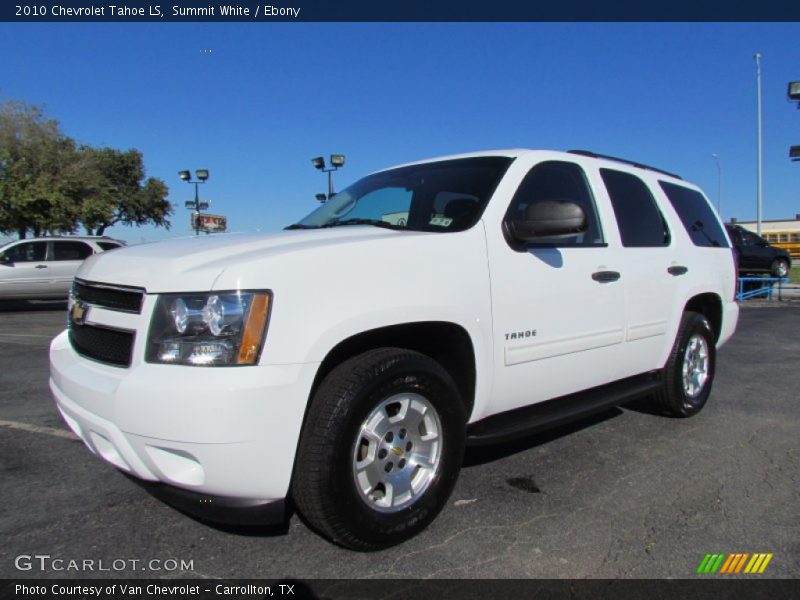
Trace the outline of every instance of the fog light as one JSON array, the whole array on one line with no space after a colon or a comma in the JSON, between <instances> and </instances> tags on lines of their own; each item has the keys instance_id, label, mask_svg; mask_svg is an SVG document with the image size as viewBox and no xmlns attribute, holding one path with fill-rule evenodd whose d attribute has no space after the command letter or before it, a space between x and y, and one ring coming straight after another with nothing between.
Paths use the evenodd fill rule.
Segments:
<instances>
[{"instance_id":1,"label":"fog light","mask_svg":"<svg viewBox=\"0 0 800 600\"><path fill-rule=\"evenodd\" d=\"M204 365L216 363L225 363L229 362L232 346L225 342L204 342L193 345L192 352L187 359L190 364L199 365Z\"/></svg>"}]
</instances>

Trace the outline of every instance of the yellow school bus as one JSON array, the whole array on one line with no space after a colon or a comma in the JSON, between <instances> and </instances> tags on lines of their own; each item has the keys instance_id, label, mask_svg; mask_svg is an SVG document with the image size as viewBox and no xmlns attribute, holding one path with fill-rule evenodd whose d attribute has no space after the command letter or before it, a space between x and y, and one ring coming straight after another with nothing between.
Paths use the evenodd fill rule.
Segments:
<instances>
[{"instance_id":1,"label":"yellow school bus","mask_svg":"<svg viewBox=\"0 0 800 600\"><path fill-rule=\"evenodd\" d=\"M762 235L771 245L785 249L789 252L792 259L800 259L800 232L795 231L776 231L762 232Z\"/></svg>"}]
</instances>

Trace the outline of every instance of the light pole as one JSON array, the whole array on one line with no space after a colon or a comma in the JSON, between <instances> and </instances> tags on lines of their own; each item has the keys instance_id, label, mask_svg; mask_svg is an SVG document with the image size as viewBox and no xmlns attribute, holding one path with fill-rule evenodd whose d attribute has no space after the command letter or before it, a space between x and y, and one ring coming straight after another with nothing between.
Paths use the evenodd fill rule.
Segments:
<instances>
[{"instance_id":1,"label":"light pole","mask_svg":"<svg viewBox=\"0 0 800 600\"><path fill-rule=\"evenodd\" d=\"M720 219L722 219L721 210L721 167L718 153L712 153L711 156L715 161L718 173L718 178L717 209L718 215Z\"/></svg>"},{"instance_id":2,"label":"light pole","mask_svg":"<svg viewBox=\"0 0 800 600\"><path fill-rule=\"evenodd\" d=\"M763 174L762 153L762 100L761 77L761 61L762 55L757 52L754 57L756 64L757 88L757 135L758 139L757 178L757 234L761 236L762 212L762 178Z\"/></svg>"},{"instance_id":3,"label":"light pole","mask_svg":"<svg viewBox=\"0 0 800 600\"><path fill-rule=\"evenodd\" d=\"M204 184L210 175L208 169L199 169L194 172L198 180L192 181L190 170L185 170L179 171L179 177L184 181L195 186L195 196L194 201L185 201L185 207L192 209L199 215L201 210L206 210L209 206L208 202L200 202L199 195L199 184ZM199 237L199 223L196 219L194 222L194 230Z\"/></svg>"},{"instance_id":4,"label":"light pole","mask_svg":"<svg viewBox=\"0 0 800 600\"><path fill-rule=\"evenodd\" d=\"M326 167L324 158L321 156L316 157L311 160L314 167L324 173L328 173L328 190L327 197L321 199L322 194L317 194L317 198L321 203L331 198L334 194L332 176L332 172L335 171L344 166L345 160L345 156L341 154L332 154L330 157L330 167Z\"/></svg>"}]
</instances>

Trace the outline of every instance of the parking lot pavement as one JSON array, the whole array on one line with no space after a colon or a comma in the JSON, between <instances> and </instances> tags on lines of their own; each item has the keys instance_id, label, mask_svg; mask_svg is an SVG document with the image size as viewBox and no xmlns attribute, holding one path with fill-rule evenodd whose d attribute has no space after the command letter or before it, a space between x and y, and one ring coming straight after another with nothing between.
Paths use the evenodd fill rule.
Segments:
<instances>
[{"instance_id":1,"label":"parking lot pavement","mask_svg":"<svg viewBox=\"0 0 800 600\"><path fill-rule=\"evenodd\" d=\"M800 371L800 304L754 304L743 309L738 334L719 352L717 379L707 408L693 420L670 419L648 412L646 405L612 410L594 418L513 444L469 451L458 483L448 506L426 532L401 546L369 555L342 550L312 533L295 514L285 536L256 530L225 530L202 524L164 505L92 455L62 426L47 389L47 342L64 325L64 310L31 310L26 307L0 308L0 488L3 501L0 520L0 577L95 576L321 578L397 577L410 578L693 577L706 552L767 552L775 554L763 577L800 577ZM15 565L21 555L45 555L65 561L20 572ZM52 565L68 566L70 561L94 560L91 569L58 571ZM97 571L100 559L109 571Z\"/></svg>"}]
</instances>

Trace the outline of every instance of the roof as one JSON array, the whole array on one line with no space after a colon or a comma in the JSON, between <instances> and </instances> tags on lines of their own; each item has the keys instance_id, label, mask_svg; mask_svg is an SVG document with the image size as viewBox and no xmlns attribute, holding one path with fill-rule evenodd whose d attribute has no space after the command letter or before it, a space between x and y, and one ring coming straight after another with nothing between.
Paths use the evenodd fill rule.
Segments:
<instances>
[{"instance_id":1,"label":"roof","mask_svg":"<svg viewBox=\"0 0 800 600\"><path fill-rule=\"evenodd\" d=\"M544 149L514 148L510 149L500 149L456 154L433 157L392 166L378 171L379 172L390 169L423 164L448 160L497 156L513 158L546 154L558 156L564 159L573 160L579 156L603 162L613 166L621 164L638 169L655 172L673 179L683 181L682 177L673 173L635 161L601 154L586 150L576 150L564 151Z\"/></svg>"}]
</instances>

